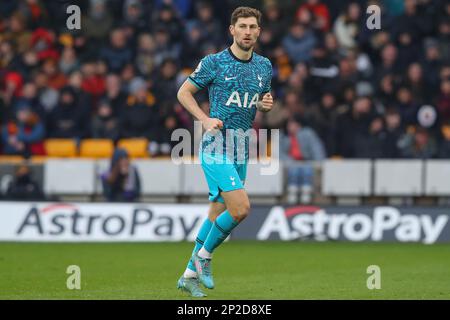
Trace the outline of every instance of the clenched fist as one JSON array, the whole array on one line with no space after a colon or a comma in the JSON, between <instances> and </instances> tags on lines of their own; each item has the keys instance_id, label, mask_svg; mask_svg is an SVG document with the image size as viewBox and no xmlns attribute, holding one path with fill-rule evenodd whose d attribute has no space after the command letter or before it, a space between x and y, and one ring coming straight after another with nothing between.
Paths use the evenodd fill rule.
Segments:
<instances>
[{"instance_id":1,"label":"clenched fist","mask_svg":"<svg viewBox=\"0 0 450 320\"><path fill-rule=\"evenodd\" d=\"M204 128L207 132L213 132L219 129L222 129L223 127L223 123L220 119L214 118L207 118L201 122Z\"/></svg>"},{"instance_id":2,"label":"clenched fist","mask_svg":"<svg viewBox=\"0 0 450 320\"><path fill-rule=\"evenodd\" d=\"M267 112L271 110L273 106L273 99L270 93L266 93L263 97L261 101L258 102L257 107L258 110L263 112Z\"/></svg>"}]
</instances>

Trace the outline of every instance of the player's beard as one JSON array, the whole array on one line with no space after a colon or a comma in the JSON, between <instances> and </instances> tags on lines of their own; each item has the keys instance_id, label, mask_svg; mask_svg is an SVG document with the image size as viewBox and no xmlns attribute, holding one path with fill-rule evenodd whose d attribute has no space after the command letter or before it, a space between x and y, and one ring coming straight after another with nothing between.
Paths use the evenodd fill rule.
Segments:
<instances>
[{"instance_id":1,"label":"player's beard","mask_svg":"<svg viewBox=\"0 0 450 320\"><path fill-rule=\"evenodd\" d=\"M243 41L239 42L240 41L236 41L237 46L242 50L247 52L253 49L254 45L254 42L247 45L244 44Z\"/></svg>"}]
</instances>

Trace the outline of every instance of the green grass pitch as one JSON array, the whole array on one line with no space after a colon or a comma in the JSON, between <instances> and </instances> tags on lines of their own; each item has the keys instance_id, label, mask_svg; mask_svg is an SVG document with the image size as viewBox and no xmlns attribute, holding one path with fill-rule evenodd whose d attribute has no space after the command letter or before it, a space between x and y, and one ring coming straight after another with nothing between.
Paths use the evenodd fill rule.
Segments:
<instances>
[{"instance_id":1,"label":"green grass pitch","mask_svg":"<svg viewBox=\"0 0 450 320\"><path fill-rule=\"evenodd\" d=\"M450 244L423 245L418 244L369 243L319 242L276 242L230 241L221 246L214 255L213 268L216 285L215 290L207 290L208 299L450 299ZM74 244L26 243L0 243L0 299L191 299L186 294L175 289L177 280L184 269L194 244L184 242L180 243L78 243ZM81 290L68 290L65 283L70 275L65 272L69 265L78 265L81 269ZM369 276L366 272L368 265L378 265L381 269L381 290L369 290L366 285Z\"/></svg>"}]
</instances>

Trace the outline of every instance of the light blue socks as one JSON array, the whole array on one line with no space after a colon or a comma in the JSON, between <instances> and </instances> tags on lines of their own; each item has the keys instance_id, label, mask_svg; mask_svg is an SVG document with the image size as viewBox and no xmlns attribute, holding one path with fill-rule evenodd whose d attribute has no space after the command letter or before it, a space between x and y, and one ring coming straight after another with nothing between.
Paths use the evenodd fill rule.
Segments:
<instances>
[{"instance_id":1,"label":"light blue socks","mask_svg":"<svg viewBox=\"0 0 450 320\"><path fill-rule=\"evenodd\" d=\"M197 237L195 241L195 246L193 250L192 254L196 253L201 249L204 244L204 242L208 236L212 226L213 226L213 222L208 218L206 218L203 223L198 233ZM190 258L187 268L195 272L197 270L196 269L193 263Z\"/></svg>"},{"instance_id":2,"label":"light blue socks","mask_svg":"<svg viewBox=\"0 0 450 320\"><path fill-rule=\"evenodd\" d=\"M205 241L203 246L206 251L212 254L214 250L226 239L231 232L239 223L239 222L235 220L227 210L221 214L217 217Z\"/></svg>"}]
</instances>

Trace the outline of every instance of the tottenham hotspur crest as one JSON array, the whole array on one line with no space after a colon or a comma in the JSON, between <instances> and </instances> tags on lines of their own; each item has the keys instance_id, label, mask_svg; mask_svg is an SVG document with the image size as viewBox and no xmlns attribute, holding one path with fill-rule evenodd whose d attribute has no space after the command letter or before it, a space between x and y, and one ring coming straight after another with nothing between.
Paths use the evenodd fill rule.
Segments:
<instances>
[{"instance_id":1,"label":"tottenham hotspur crest","mask_svg":"<svg viewBox=\"0 0 450 320\"><path fill-rule=\"evenodd\" d=\"M259 75L257 75L257 77L259 81L259 87L262 87L262 77Z\"/></svg>"}]
</instances>

